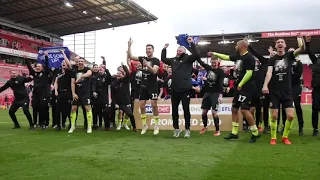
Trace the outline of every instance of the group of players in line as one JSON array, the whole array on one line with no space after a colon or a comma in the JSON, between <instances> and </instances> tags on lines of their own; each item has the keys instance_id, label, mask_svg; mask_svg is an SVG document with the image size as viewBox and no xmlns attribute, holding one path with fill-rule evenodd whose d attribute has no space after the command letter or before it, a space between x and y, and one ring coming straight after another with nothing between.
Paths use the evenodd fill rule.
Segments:
<instances>
[{"instance_id":1,"label":"group of players in line","mask_svg":"<svg viewBox=\"0 0 320 180\"><path fill-rule=\"evenodd\" d=\"M216 128L215 137L220 135L219 127L218 106L222 102L224 71L219 66L219 59L234 61L235 65L234 71L236 92L233 99L232 110L232 132L224 139L238 139L239 118L238 114L239 108L247 121L252 134L249 142L254 143L260 136L253 114L255 101L268 97L270 101L271 115L270 121L271 133L271 139L270 144L276 144L278 110L281 106L285 111L287 119L285 123L282 139L283 144L291 144L288 138L292 125L294 109L292 87L291 81L294 67L297 63L296 57L305 51L305 41L303 37L298 35L298 48L287 51L284 39L278 39L275 46L276 52L269 58L260 58L258 62L248 51L252 49L246 39L238 41L236 47L236 53L232 55L226 55L215 52L208 53L211 58L211 64L209 65L200 60L200 54L192 38L188 38L190 55L186 54L186 47L178 47L176 57L166 58L167 43L163 48L161 56L161 61L169 66L172 72L171 79L171 96L173 125L175 138L180 136L178 107L181 101L183 106L185 122L185 138L190 138L190 120L191 116L189 108L190 102L190 94L192 90L199 91L199 88L193 87L190 79L194 61L196 61L207 70L207 75L203 77L205 93L202 102L202 118L204 126L200 133L206 133L208 120L207 113L211 108ZM54 75L48 67L48 55L46 51L45 65L38 63L33 70L28 60L26 61L30 74L29 78L18 76L16 71L11 71L11 78L4 86L0 88L0 92L10 87L14 93L15 99L9 111L16 128L20 127L15 114L18 108L22 108L30 124L30 129L35 129L29 111L29 98L24 83L34 80L34 85L32 103L33 107L39 115L39 122L42 128L45 128L45 117L48 112L47 105L50 98L50 76L54 76L54 89L57 104L56 109L57 120L56 124L58 130L65 126L66 119L70 115L71 126L68 133L72 133L76 127L77 110L80 105L85 108L87 123L87 133L92 133L92 128L98 124L93 122L91 104L94 104L95 110L104 117L106 129L109 130L110 122L114 117L115 108L119 109L130 119L133 131L137 131L132 107L135 99L139 99L142 127L141 134L145 134L148 128L146 120L146 103L149 99L153 108L153 119L155 120L154 135L159 134L159 116L157 104L158 96L158 75L160 60L153 56L154 48L151 44L146 45L146 56L135 57L131 52L132 40L128 40L128 49L127 54L128 60L138 61L142 66L130 72L134 68L123 64L119 67L116 75L112 76L106 68L105 61L99 66L95 65L92 70L85 66L84 59L78 56L75 65L71 65L69 60L63 52L64 58L61 69ZM263 65L268 67L265 75L259 76L256 72ZM140 73L140 80L135 82L135 77ZM311 38L307 36L305 40L309 42ZM122 128L119 122L118 129Z\"/></svg>"}]
</instances>

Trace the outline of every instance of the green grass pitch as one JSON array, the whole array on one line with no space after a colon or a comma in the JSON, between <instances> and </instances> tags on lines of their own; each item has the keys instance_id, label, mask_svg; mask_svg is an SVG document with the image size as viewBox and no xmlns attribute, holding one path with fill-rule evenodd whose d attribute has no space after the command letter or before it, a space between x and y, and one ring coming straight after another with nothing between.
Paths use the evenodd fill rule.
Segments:
<instances>
[{"instance_id":1,"label":"green grass pitch","mask_svg":"<svg viewBox=\"0 0 320 180\"><path fill-rule=\"evenodd\" d=\"M124 130L107 132L101 131L95 131L89 136L82 127L77 129L72 135L68 135L67 131L56 132L50 128L43 132L38 129L34 131L29 131L27 122L21 110L16 113L23 129L12 130L12 123L7 110L0 110L0 180L7 180L111 180L204 180L287 180L315 180L320 179L320 137L312 137L311 118L311 106L303 106L305 125L305 136L298 137L297 121L296 120L290 137L293 145L282 145L279 137L277 146L269 145L269 135L264 135L254 144L247 143L250 133L241 133L238 141L226 141L221 137L214 137L212 131L202 136L197 132L191 132L191 139L172 139L172 131L163 131L155 138L151 130L145 135ZM80 117L79 122L84 122L79 112ZM227 135L225 131L222 136Z\"/></svg>"}]
</instances>

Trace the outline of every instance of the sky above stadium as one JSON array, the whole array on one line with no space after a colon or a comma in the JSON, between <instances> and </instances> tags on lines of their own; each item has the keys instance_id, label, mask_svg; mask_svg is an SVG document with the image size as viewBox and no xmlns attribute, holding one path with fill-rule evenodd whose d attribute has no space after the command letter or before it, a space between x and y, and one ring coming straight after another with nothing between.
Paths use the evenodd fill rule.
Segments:
<instances>
[{"instance_id":1,"label":"sky above stadium","mask_svg":"<svg viewBox=\"0 0 320 180\"><path fill-rule=\"evenodd\" d=\"M160 58L161 50L165 43L169 43L168 56L174 56L176 51L177 46L175 36L179 34L186 33L193 35L215 34L224 33L254 32L267 31L307 29L318 29L317 25L319 14L320 0L314 0L303 1L293 0L271 0L267 1L247 0L226 0L224 1L210 0L135 0L134 1L158 17L157 23L153 22L133 25L111 29L97 31L96 52L97 63L102 61L98 58L102 55L106 57L109 70L114 74L117 68L121 63L126 61L127 42L130 36L133 40L132 51L134 55L139 56L145 55L145 45L151 42L155 47L155 56Z\"/></svg>"}]
</instances>

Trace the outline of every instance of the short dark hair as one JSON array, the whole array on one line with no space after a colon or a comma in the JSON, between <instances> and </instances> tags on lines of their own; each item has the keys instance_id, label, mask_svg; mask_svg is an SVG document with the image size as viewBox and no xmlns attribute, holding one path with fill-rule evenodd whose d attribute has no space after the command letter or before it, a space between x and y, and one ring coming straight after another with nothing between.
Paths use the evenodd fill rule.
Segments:
<instances>
[{"instance_id":1,"label":"short dark hair","mask_svg":"<svg viewBox=\"0 0 320 180\"><path fill-rule=\"evenodd\" d=\"M154 51L154 46L151 44L147 44L146 47L150 46Z\"/></svg>"},{"instance_id":2,"label":"short dark hair","mask_svg":"<svg viewBox=\"0 0 320 180\"><path fill-rule=\"evenodd\" d=\"M218 60L218 57L217 57L213 55L211 56L211 60Z\"/></svg>"}]
</instances>

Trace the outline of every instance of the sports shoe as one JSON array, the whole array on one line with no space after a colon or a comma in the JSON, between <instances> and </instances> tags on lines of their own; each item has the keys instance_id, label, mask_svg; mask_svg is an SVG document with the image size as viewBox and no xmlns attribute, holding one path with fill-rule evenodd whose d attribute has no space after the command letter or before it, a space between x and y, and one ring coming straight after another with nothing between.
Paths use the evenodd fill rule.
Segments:
<instances>
[{"instance_id":1,"label":"sports shoe","mask_svg":"<svg viewBox=\"0 0 320 180\"><path fill-rule=\"evenodd\" d=\"M117 130L121 130L122 125L119 121L119 124L117 126Z\"/></svg>"},{"instance_id":2,"label":"sports shoe","mask_svg":"<svg viewBox=\"0 0 320 180\"><path fill-rule=\"evenodd\" d=\"M216 131L214 134L214 136L220 136L220 134L221 136L220 131Z\"/></svg>"},{"instance_id":3,"label":"sports shoe","mask_svg":"<svg viewBox=\"0 0 320 180\"><path fill-rule=\"evenodd\" d=\"M159 126L154 126L154 133L152 134L157 135L159 134Z\"/></svg>"},{"instance_id":4,"label":"sports shoe","mask_svg":"<svg viewBox=\"0 0 320 180\"><path fill-rule=\"evenodd\" d=\"M184 131L186 132L185 133L184 138L190 138L191 134L190 136L190 130L188 129Z\"/></svg>"},{"instance_id":5,"label":"sports shoe","mask_svg":"<svg viewBox=\"0 0 320 180\"><path fill-rule=\"evenodd\" d=\"M252 134L250 139L249 142L250 143L255 143L261 136L261 134L259 134L256 136Z\"/></svg>"},{"instance_id":6,"label":"sports shoe","mask_svg":"<svg viewBox=\"0 0 320 180\"><path fill-rule=\"evenodd\" d=\"M75 131L75 126L71 126L70 131L69 129L68 133L73 133L74 129Z\"/></svg>"},{"instance_id":7,"label":"sports shoe","mask_svg":"<svg viewBox=\"0 0 320 180\"><path fill-rule=\"evenodd\" d=\"M263 132L263 128L261 127L259 127L259 132Z\"/></svg>"},{"instance_id":8,"label":"sports shoe","mask_svg":"<svg viewBox=\"0 0 320 180\"><path fill-rule=\"evenodd\" d=\"M126 130L130 131L130 126L129 128L128 124L125 123L124 126Z\"/></svg>"},{"instance_id":9,"label":"sports shoe","mask_svg":"<svg viewBox=\"0 0 320 180\"><path fill-rule=\"evenodd\" d=\"M313 136L318 136L319 132L317 129L314 129L313 132Z\"/></svg>"},{"instance_id":10,"label":"sports shoe","mask_svg":"<svg viewBox=\"0 0 320 180\"><path fill-rule=\"evenodd\" d=\"M135 128L131 129L135 132L137 132L139 131Z\"/></svg>"},{"instance_id":11,"label":"sports shoe","mask_svg":"<svg viewBox=\"0 0 320 180\"><path fill-rule=\"evenodd\" d=\"M263 134L268 134L268 128L265 127L263 130Z\"/></svg>"},{"instance_id":12,"label":"sports shoe","mask_svg":"<svg viewBox=\"0 0 320 180\"><path fill-rule=\"evenodd\" d=\"M239 135L238 134L234 134L230 133L228 136L224 137L224 139L229 140L234 139L238 139L239 137Z\"/></svg>"},{"instance_id":13,"label":"sports shoe","mask_svg":"<svg viewBox=\"0 0 320 180\"><path fill-rule=\"evenodd\" d=\"M141 132L142 135L145 134L148 128L148 126L146 125L144 125Z\"/></svg>"},{"instance_id":14,"label":"sports shoe","mask_svg":"<svg viewBox=\"0 0 320 180\"><path fill-rule=\"evenodd\" d=\"M88 127L87 132L89 134L93 133L92 132L92 128L90 127Z\"/></svg>"},{"instance_id":15,"label":"sports shoe","mask_svg":"<svg viewBox=\"0 0 320 180\"><path fill-rule=\"evenodd\" d=\"M299 128L299 136L303 136L304 135L303 128Z\"/></svg>"},{"instance_id":16,"label":"sports shoe","mask_svg":"<svg viewBox=\"0 0 320 180\"><path fill-rule=\"evenodd\" d=\"M290 145L292 143L287 139L289 138L283 137L282 140L283 143L287 145Z\"/></svg>"},{"instance_id":17,"label":"sports shoe","mask_svg":"<svg viewBox=\"0 0 320 180\"><path fill-rule=\"evenodd\" d=\"M11 129L20 129L20 125L13 125L15 126Z\"/></svg>"},{"instance_id":18,"label":"sports shoe","mask_svg":"<svg viewBox=\"0 0 320 180\"><path fill-rule=\"evenodd\" d=\"M173 136L174 138L178 138L180 134L182 131L183 130L177 129L174 130L174 135Z\"/></svg>"},{"instance_id":19,"label":"sports shoe","mask_svg":"<svg viewBox=\"0 0 320 180\"><path fill-rule=\"evenodd\" d=\"M277 142L276 139L271 139L270 142L271 145L276 145Z\"/></svg>"},{"instance_id":20,"label":"sports shoe","mask_svg":"<svg viewBox=\"0 0 320 180\"><path fill-rule=\"evenodd\" d=\"M204 129L203 127L199 133L200 134L204 134L207 130L206 126Z\"/></svg>"}]
</instances>

